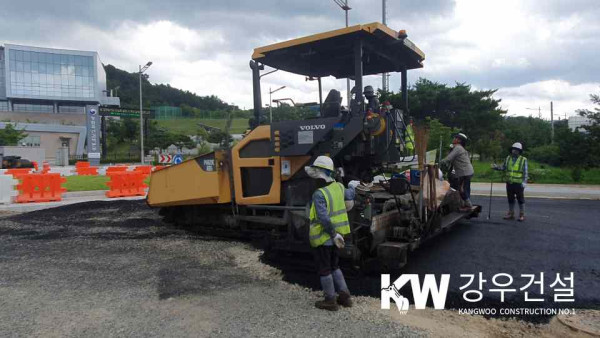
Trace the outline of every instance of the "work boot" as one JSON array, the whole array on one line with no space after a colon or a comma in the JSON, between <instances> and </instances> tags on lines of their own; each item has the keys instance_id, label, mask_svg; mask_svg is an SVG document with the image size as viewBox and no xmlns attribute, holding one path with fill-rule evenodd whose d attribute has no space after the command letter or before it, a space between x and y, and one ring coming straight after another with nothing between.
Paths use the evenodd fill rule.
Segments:
<instances>
[{"instance_id":1,"label":"work boot","mask_svg":"<svg viewBox=\"0 0 600 338\"><path fill-rule=\"evenodd\" d=\"M519 222L523 222L525 219L524 214L525 213L521 212L518 219Z\"/></svg>"},{"instance_id":2,"label":"work boot","mask_svg":"<svg viewBox=\"0 0 600 338\"><path fill-rule=\"evenodd\" d=\"M338 304L344 307L352 307L353 303L352 302L351 296L348 292L340 291L337 299L337 304Z\"/></svg>"},{"instance_id":3,"label":"work boot","mask_svg":"<svg viewBox=\"0 0 600 338\"><path fill-rule=\"evenodd\" d=\"M324 298L326 299L315 302L315 307L321 309L332 311L337 311L339 308L335 298Z\"/></svg>"},{"instance_id":4,"label":"work boot","mask_svg":"<svg viewBox=\"0 0 600 338\"><path fill-rule=\"evenodd\" d=\"M514 220L514 212L509 211L506 215L506 216L503 217L504 220Z\"/></svg>"},{"instance_id":5,"label":"work boot","mask_svg":"<svg viewBox=\"0 0 600 338\"><path fill-rule=\"evenodd\" d=\"M464 213L465 212L470 212L472 211L472 207L468 206L463 206L465 207L461 207L459 210L459 211Z\"/></svg>"}]
</instances>

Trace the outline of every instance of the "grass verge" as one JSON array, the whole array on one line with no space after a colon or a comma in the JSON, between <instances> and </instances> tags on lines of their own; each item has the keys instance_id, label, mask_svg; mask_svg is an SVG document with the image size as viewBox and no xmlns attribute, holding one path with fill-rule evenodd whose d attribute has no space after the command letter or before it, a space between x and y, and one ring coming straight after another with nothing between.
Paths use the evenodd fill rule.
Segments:
<instances>
[{"instance_id":1,"label":"grass verge","mask_svg":"<svg viewBox=\"0 0 600 338\"><path fill-rule=\"evenodd\" d=\"M67 176L66 181L62 186L67 189L68 192L83 191L106 190L110 189L106 184L110 179L106 176ZM149 186L150 178L149 175L144 181L145 184Z\"/></svg>"},{"instance_id":2,"label":"grass verge","mask_svg":"<svg viewBox=\"0 0 600 338\"><path fill-rule=\"evenodd\" d=\"M64 188L66 188L68 192L79 191L106 190L108 190L108 186L106 184L110 179L106 176L67 176L66 181L63 185Z\"/></svg>"},{"instance_id":3,"label":"grass verge","mask_svg":"<svg viewBox=\"0 0 600 338\"><path fill-rule=\"evenodd\" d=\"M162 120L156 120L159 126L168 129L169 131L181 133L188 135L195 135L199 127L198 123L204 124L213 127L224 129L227 119L211 119L189 118L184 119ZM240 118L233 118L230 133L237 134L243 133L248 127L248 119Z\"/></svg>"},{"instance_id":4,"label":"grass verge","mask_svg":"<svg viewBox=\"0 0 600 338\"><path fill-rule=\"evenodd\" d=\"M528 159L529 183L552 184L600 184L600 168L594 168L582 171L582 177L579 182L575 182L572 177L572 168L554 167L534 161ZM474 161L473 165L475 173L473 179L474 182L490 182L491 179L495 182L504 182L501 172L491 169L491 161ZM496 163L501 164L501 162Z\"/></svg>"}]
</instances>

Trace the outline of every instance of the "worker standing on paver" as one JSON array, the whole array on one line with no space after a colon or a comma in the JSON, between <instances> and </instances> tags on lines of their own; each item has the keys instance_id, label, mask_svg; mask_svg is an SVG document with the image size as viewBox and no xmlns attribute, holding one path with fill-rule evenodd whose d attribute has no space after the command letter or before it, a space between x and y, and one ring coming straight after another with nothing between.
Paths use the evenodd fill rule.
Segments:
<instances>
[{"instance_id":1,"label":"worker standing on paver","mask_svg":"<svg viewBox=\"0 0 600 338\"><path fill-rule=\"evenodd\" d=\"M526 157L522 156L523 148L521 143L518 142L513 144L510 149L510 153L505 160L502 166L493 163L492 168L506 173L506 187L509 206L509 210L507 214L504 218L506 220L510 220L514 219L514 212L515 196L519 206L519 216L518 221L525 221L524 214L524 190L526 186L528 177L528 163Z\"/></svg>"},{"instance_id":2,"label":"worker standing on paver","mask_svg":"<svg viewBox=\"0 0 600 338\"><path fill-rule=\"evenodd\" d=\"M405 136L405 144L406 150L408 155L414 155L415 143L414 125L414 121L411 117L409 121L410 122L406 125Z\"/></svg>"},{"instance_id":3,"label":"worker standing on paver","mask_svg":"<svg viewBox=\"0 0 600 338\"><path fill-rule=\"evenodd\" d=\"M344 241L343 236L350 233L350 228L345 201L354 201L355 189L346 189L342 183L337 182L333 179L334 167L332 159L327 156L318 156L311 166L306 166L305 170L310 177L316 179L321 187L313 193L310 211L310 222L309 239L319 271L321 285L326 298L315 303L317 308L333 311L338 311L338 304L347 307L352 307L352 300L342 272L339 267L339 256L337 250L344 247ZM335 294L336 288L339 296L336 300Z\"/></svg>"},{"instance_id":4,"label":"worker standing on paver","mask_svg":"<svg viewBox=\"0 0 600 338\"><path fill-rule=\"evenodd\" d=\"M448 167L452 167L454 170L462 201L461 211L470 211L472 208L472 204L470 198L470 193L471 179L474 173L474 170L470 160L469 154L465 148L467 140L467 136L463 133L459 133L454 136L453 143L453 148L446 158L442 160L440 164Z\"/></svg>"}]
</instances>

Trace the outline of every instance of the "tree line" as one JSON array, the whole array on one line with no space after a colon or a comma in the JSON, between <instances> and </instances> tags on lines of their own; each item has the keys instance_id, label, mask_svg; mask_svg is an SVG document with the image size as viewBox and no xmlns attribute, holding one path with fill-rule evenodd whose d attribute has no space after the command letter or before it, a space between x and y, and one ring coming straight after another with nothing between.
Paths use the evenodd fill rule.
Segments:
<instances>
[{"instance_id":1,"label":"tree line","mask_svg":"<svg viewBox=\"0 0 600 338\"><path fill-rule=\"evenodd\" d=\"M216 115L226 116L225 112L240 111L237 106L228 104L215 95L200 96L186 90L183 90L172 87L168 84L153 84L149 82L149 78L147 74L142 74L143 104L145 109L157 106L172 106L182 108L182 113L187 117L201 117L200 114L211 112ZM139 109L139 74L126 72L109 64L104 67L107 78L107 88L112 89L114 95L120 97L121 107Z\"/></svg>"},{"instance_id":2,"label":"tree line","mask_svg":"<svg viewBox=\"0 0 600 338\"><path fill-rule=\"evenodd\" d=\"M597 93L590 96L591 100L597 107L593 110L579 110L578 114L591 120L591 125L582 127L581 130L572 131L568 128L567 120L555 121L554 126L555 130L554 143L551 139L551 122L533 117L506 117L507 111L501 108L501 100L493 97L496 90L473 90L469 84L457 83L452 87L425 79L420 79L408 89L409 115L415 119L417 124L427 124L430 128L429 149L438 149L440 135L445 145L442 150L447 151L447 145L451 142L452 134L460 131L468 135L469 139L468 147L471 152L480 155L481 159L495 160L504 158L513 142L522 142L526 155L535 160L552 165L585 168L600 166L600 97ZM386 92L379 91L380 102L389 101L394 107L402 107L402 93Z\"/></svg>"}]
</instances>

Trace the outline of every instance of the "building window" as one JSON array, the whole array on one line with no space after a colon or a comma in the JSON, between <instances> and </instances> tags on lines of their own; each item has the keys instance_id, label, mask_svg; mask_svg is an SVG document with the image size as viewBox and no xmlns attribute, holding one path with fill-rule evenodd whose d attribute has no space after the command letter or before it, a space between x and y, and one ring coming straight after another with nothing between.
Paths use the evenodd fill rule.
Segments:
<instances>
[{"instance_id":1,"label":"building window","mask_svg":"<svg viewBox=\"0 0 600 338\"><path fill-rule=\"evenodd\" d=\"M17 102L13 103L13 111L33 112L52 113L54 108L53 104L43 104L21 103L15 103Z\"/></svg>"},{"instance_id":2,"label":"building window","mask_svg":"<svg viewBox=\"0 0 600 338\"><path fill-rule=\"evenodd\" d=\"M60 114L61 113L78 114L85 114L85 107L81 106L71 105L59 105L58 109Z\"/></svg>"},{"instance_id":3,"label":"building window","mask_svg":"<svg viewBox=\"0 0 600 338\"><path fill-rule=\"evenodd\" d=\"M40 136L27 136L19 141L19 145L29 147L40 147L40 141L41 143Z\"/></svg>"},{"instance_id":4,"label":"building window","mask_svg":"<svg viewBox=\"0 0 600 338\"><path fill-rule=\"evenodd\" d=\"M7 111L9 110L8 101L0 101L0 111Z\"/></svg>"},{"instance_id":5,"label":"building window","mask_svg":"<svg viewBox=\"0 0 600 338\"><path fill-rule=\"evenodd\" d=\"M10 64L10 81L13 95L25 95L30 96L87 99L94 98L95 89L94 85L96 80L93 65L93 56L83 56L14 50L10 50L9 54Z\"/></svg>"}]
</instances>

